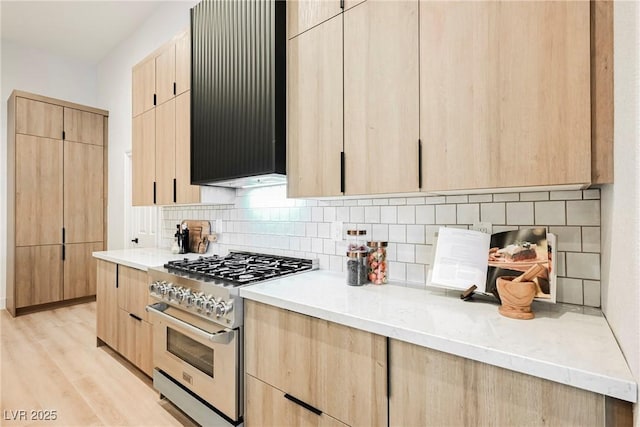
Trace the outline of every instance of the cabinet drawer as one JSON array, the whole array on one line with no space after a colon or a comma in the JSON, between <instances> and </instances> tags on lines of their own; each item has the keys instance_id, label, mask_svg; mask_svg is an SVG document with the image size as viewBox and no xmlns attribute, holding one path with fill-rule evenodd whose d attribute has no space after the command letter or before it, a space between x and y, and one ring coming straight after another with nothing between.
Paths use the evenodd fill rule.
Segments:
<instances>
[{"instance_id":1,"label":"cabinet drawer","mask_svg":"<svg viewBox=\"0 0 640 427\"><path fill-rule=\"evenodd\" d=\"M347 425L323 413L317 414L308 409L285 398L285 393L249 375L245 375L246 405L245 422L248 427L257 426L278 426L282 427L289 426L339 427Z\"/></svg>"},{"instance_id":2,"label":"cabinet drawer","mask_svg":"<svg viewBox=\"0 0 640 427\"><path fill-rule=\"evenodd\" d=\"M326 321L251 301L245 301L245 365L247 373L290 394L329 415L350 425L386 425L387 417L386 374L386 338Z\"/></svg>"},{"instance_id":3,"label":"cabinet drawer","mask_svg":"<svg viewBox=\"0 0 640 427\"><path fill-rule=\"evenodd\" d=\"M134 318L128 311L118 309L118 352L123 356L148 375L151 376L153 371L152 348L152 326L148 322Z\"/></svg>"},{"instance_id":4,"label":"cabinet drawer","mask_svg":"<svg viewBox=\"0 0 640 427\"><path fill-rule=\"evenodd\" d=\"M136 316L145 321L148 321L147 313L145 309L148 301L148 293L147 272L120 265L118 271L118 307Z\"/></svg>"}]
</instances>

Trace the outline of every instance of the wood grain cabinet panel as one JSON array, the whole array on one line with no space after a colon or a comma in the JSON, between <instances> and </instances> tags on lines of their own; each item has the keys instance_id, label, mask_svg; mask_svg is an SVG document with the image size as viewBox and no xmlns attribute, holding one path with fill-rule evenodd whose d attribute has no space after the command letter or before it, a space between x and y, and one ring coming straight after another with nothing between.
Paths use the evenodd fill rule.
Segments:
<instances>
[{"instance_id":1,"label":"wood grain cabinet panel","mask_svg":"<svg viewBox=\"0 0 640 427\"><path fill-rule=\"evenodd\" d=\"M176 96L190 90L191 74L191 42L190 33L187 29L182 35L178 37L175 43L175 70Z\"/></svg>"},{"instance_id":2,"label":"wood grain cabinet panel","mask_svg":"<svg viewBox=\"0 0 640 427\"><path fill-rule=\"evenodd\" d=\"M419 191L418 158L419 122L418 25L418 1L367 1L344 12L344 115L345 195L391 193Z\"/></svg>"},{"instance_id":3,"label":"wood grain cabinet panel","mask_svg":"<svg viewBox=\"0 0 640 427\"><path fill-rule=\"evenodd\" d=\"M63 295L63 299L70 299L96 295L97 261L92 255L92 252L104 250L103 242L95 242L93 243L86 243L66 244L65 249Z\"/></svg>"},{"instance_id":4,"label":"wood grain cabinet panel","mask_svg":"<svg viewBox=\"0 0 640 427\"><path fill-rule=\"evenodd\" d=\"M103 157L104 151L102 146L65 141L64 146L64 163L65 167L64 182L64 220L66 243L99 242L103 240L104 230L104 198L103 185L104 179L103 164Z\"/></svg>"},{"instance_id":5,"label":"wood grain cabinet panel","mask_svg":"<svg viewBox=\"0 0 640 427\"><path fill-rule=\"evenodd\" d=\"M455 425L499 426L514 425L555 425L600 426L605 425L605 397L591 392L455 356L396 340L390 340L389 356L390 374L389 426L432 426ZM632 404L626 404L626 410L630 414Z\"/></svg>"},{"instance_id":6,"label":"wood grain cabinet panel","mask_svg":"<svg viewBox=\"0 0 640 427\"><path fill-rule=\"evenodd\" d=\"M303 407L285 398L285 393L257 379L250 375L246 375L246 407L245 420L248 427L261 426L296 427L300 426L319 427L346 427L347 425L325 414L318 415Z\"/></svg>"},{"instance_id":7,"label":"wood grain cabinet panel","mask_svg":"<svg viewBox=\"0 0 640 427\"><path fill-rule=\"evenodd\" d=\"M64 107L64 124L65 140L70 141L103 146L104 144L104 116L100 114Z\"/></svg>"},{"instance_id":8,"label":"wood grain cabinet panel","mask_svg":"<svg viewBox=\"0 0 640 427\"><path fill-rule=\"evenodd\" d=\"M287 26L288 38L291 38L343 12L340 6L340 0L294 0L287 2Z\"/></svg>"},{"instance_id":9,"label":"wood grain cabinet panel","mask_svg":"<svg viewBox=\"0 0 640 427\"><path fill-rule=\"evenodd\" d=\"M340 157L343 147L343 120L342 33L342 17L337 17L308 31L289 41L288 46L288 114L287 157L288 193L290 197L332 196L341 194Z\"/></svg>"},{"instance_id":10,"label":"wood grain cabinet panel","mask_svg":"<svg viewBox=\"0 0 640 427\"><path fill-rule=\"evenodd\" d=\"M63 142L59 139L50 139L26 135L16 134L15 142L15 246L62 244L63 210Z\"/></svg>"},{"instance_id":11,"label":"wood grain cabinet panel","mask_svg":"<svg viewBox=\"0 0 640 427\"><path fill-rule=\"evenodd\" d=\"M118 265L114 263L108 262L101 260L96 260L96 310L97 314L96 323L96 329L97 337L111 347L118 351L118 325L119 321L118 314L117 285Z\"/></svg>"},{"instance_id":12,"label":"wood grain cabinet panel","mask_svg":"<svg viewBox=\"0 0 640 427\"><path fill-rule=\"evenodd\" d=\"M118 352L146 374L150 376L153 374L152 345L151 325L145 321L139 320L131 316L129 312L118 308Z\"/></svg>"},{"instance_id":13,"label":"wood grain cabinet panel","mask_svg":"<svg viewBox=\"0 0 640 427\"><path fill-rule=\"evenodd\" d=\"M155 109L133 118L132 128L133 132L132 145L132 202L134 206L148 206L154 204L155 168L155 148L156 135L155 116L156 112Z\"/></svg>"},{"instance_id":14,"label":"wood grain cabinet panel","mask_svg":"<svg viewBox=\"0 0 640 427\"><path fill-rule=\"evenodd\" d=\"M386 338L330 322L250 301L245 301L245 365L246 373L318 409L324 413L348 425L367 426L386 426L387 421L386 368Z\"/></svg>"},{"instance_id":15,"label":"wood grain cabinet panel","mask_svg":"<svg viewBox=\"0 0 640 427\"><path fill-rule=\"evenodd\" d=\"M132 73L132 113L134 117L152 109L154 105L156 77L155 73L156 69L155 64L155 58L150 58L134 66Z\"/></svg>"},{"instance_id":16,"label":"wood grain cabinet panel","mask_svg":"<svg viewBox=\"0 0 640 427\"><path fill-rule=\"evenodd\" d=\"M159 205L167 205L175 202L173 182L176 168L175 150L176 132L175 134L176 112L175 108L176 104L175 99L171 99L155 108L156 117L155 161L155 168L156 196L155 203Z\"/></svg>"},{"instance_id":17,"label":"wood grain cabinet panel","mask_svg":"<svg viewBox=\"0 0 640 427\"><path fill-rule=\"evenodd\" d=\"M420 5L420 62L421 136L423 144L423 170L426 191L436 191L571 184L587 184L591 182L590 15L590 2L511 2L505 1L468 3L423 1Z\"/></svg>"},{"instance_id":18,"label":"wood grain cabinet panel","mask_svg":"<svg viewBox=\"0 0 640 427\"><path fill-rule=\"evenodd\" d=\"M46 245L43 246L15 247L15 308L21 308L36 305L59 301L63 299L63 272L62 245Z\"/></svg>"},{"instance_id":19,"label":"wood grain cabinet panel","mask_svg":"<svg viewBox=\"0 0 640 427\"><path fill-rule=\"evenodd\" d=\"M148 291L147 272L121 265L118 270L118 307L148 322L147 313L145 309L148 298Z\"/></svg>"},{"instance_id":20,"label":"wood grain cabinet panel","mask_svg":"<svg viewBox=\"0 0 640 427\"><path fill-rule=\"evenodd\" d=\"M63 107L54 104L22 97L16 97L15 124L15 133L55 139L62 139L63 123Z\"/></svg>"},{"instance_id":21,"label":"wood grain cabinet panel","mask_svg":"<svg viewBox=\"0 0 640 427\"><path fill-rule=\"evenodd\" d=\"M196 185L191 185L191 178L190 173L191 167L190 126L190 91L186 91L176 97L175 104L175 168L176 190L176 203L180 204L195 203L200 203L200 187Z\"/></svg>"},{"instance_id":22,"label":"wood grain cabinet panel","mask_svg":"<svg viewBox=\"0 0 640 427\"><path fill-rule=\"evenodd\" d=\"M174 84L176 81L176 56L175 45L171 44L164 49L155 59L156 92L157 98L156 105L160 105L175 97L174 90Z\"/></svg>"}]
</instances>

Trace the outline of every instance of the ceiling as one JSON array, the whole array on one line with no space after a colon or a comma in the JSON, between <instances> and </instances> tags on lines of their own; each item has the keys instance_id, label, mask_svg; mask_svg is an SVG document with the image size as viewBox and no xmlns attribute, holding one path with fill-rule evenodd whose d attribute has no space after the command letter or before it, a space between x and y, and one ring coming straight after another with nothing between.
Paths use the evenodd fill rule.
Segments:
<instances>
[{"instance_id":1,"label":"ceiling","mask_svg":"<svg viewBox=\"0 0 640 427\"><path fill-rule=\"evenodd\" d=\"M22 0L14 1L0 0L1 40L9 40L21 45L39 49L50 53L75 59L93 64L97 63L122 41L132 34L154 11L163 2L159 1L31 1Z\"/></svg>"}]
</instances>

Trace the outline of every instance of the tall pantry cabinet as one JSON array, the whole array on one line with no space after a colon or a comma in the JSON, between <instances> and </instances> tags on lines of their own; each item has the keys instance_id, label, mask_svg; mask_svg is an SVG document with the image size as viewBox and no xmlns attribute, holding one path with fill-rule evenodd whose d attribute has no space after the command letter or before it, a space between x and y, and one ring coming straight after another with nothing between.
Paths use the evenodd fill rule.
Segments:
<instances>
[{"instance_id":1,"label":"tall pantry cabinet","mask_svg":"<svg viewBox=\"0 0 640 427\"><path fill-rule=\"evenodd\" d=\"M8 100L7 141L8 186L7 243L7 308L12 315L35 309L46 308L52 303L71 302L96 295L96 265L90 253L104 249L105 235L106 181L107 111L15 90Z\"/></svg>"}]
</instances>

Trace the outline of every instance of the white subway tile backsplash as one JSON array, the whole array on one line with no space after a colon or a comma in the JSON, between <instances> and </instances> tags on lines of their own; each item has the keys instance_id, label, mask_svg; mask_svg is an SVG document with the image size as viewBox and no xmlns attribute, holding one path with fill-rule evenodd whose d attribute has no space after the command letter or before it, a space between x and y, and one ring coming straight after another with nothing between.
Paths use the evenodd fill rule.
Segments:
<instances>
[{"instance_id":1,"label":"white subway tile backsplash","mask_svg":"<svg viewBox=\"0 0 640 427\"><path fill-rule=\"evenodd\" d=\"M531 192L529 193L521 193L520 196L520 201L542 201L549 200L549 192Z\"/></svg>"},{"instance_id":2,"label":"white subway tile backsplash","mask_svg":"<svg viewBox=\"0 0 640 427\"><path fill-rule=\"evenodd\" d=\"M481 207L481 221L491 223L495 226L496 225L502 225L506 223L505 217L506 208L505 203L484 203L480 205Z\"/></svg>"},{"instance_id":3,"label":"white subway tile backsplash","mask_svg":"<svg viewBox=\"0 0 640 427\"><path fill-rule=\"evenodd\" d=\"M397 209L397 220L399 224L415 224L415 206L399 206Z\"/></svg>"},{"instance_id":4,"label":"white subway tile backsplash","mask_svg":"<svg viewBox=\"0 0 640 427\"><path fill-rule=\"evenodd\" d=\"M555 267L559 279L558 301L600 307L600 265L601 237L599 188L580 191L566 191L437 196L426 195L386 198L332 199L320 200L286 199L284 187L238 190L235 203L227 205L199 205L161 208L159 227L161 244L168 246L172 243L176 223L185 218L216 220L222 220L222 232L217 243L210 245L210 254L225 255L230 250L247 250L291 256L317 257L321 268L344 272L347 244L346 240L334 242L330 235L332 221L342 221L344 230L355 228L367 230L367 240L388 241L387 253L391 280L408 281L407 286L422 288L426 279L426 268L431 262L435 233L441 226L465 228L478 221L491 222L494 232L541 226L558 235L558 252Z\"/></svg>"},{"instance_id":5,"label":"white subway tile backsplash","mask_svg":"<svg viewBox=\"0 0 640 427\"><path fill-rule=\"evenodd\" d=\"M350 210L350 221L354 223L361 223L365 222L364 213L364 207L351 207Z\"/></svg>"},{"instance_id":6,"label":"white subway tile backsplash","mask_svg":"<svg viewBox=\"0 0 640 427\"><path fill-rule=\"evenodd\" d=\"M600 226L600 200L588 200L584 201L567 201L567 225Z\"/></svg>"},{"instance_id":7,"label":"white subway tile backsplash","mask_svg":"<svg viewBox=\"0 0 640 427\"><path fill-rule=\"evenodd\" d=\"M562 191L550 191L550 200L582 200L582 190L564 190Z\"/></svg>"},{"instance_id":8,"label":"white subway tile backsplash","mask_svg":"<svg viewBox=\"0 0 640 427\"><path fill-rule=\"evenodd\" d=\"M388 241L389 239L389 226L385 224L373 224L372 228L372 232L371 236L373 241Z\"/></svg>"},{"instance_id":9,"label":"white subway tile backsplash","mask_svg":"<svg viewBox=\"0 0 640 427\"><path fill-rule=\"evenodd\" d=\"M382 223L393 224L397 223L397 208L394 206L384 206L380 208L380 220Z\"/></svg>"},{"instance_id":10,"label":"white subway tile backsplash","mask_svg":"<svg viewBox=\"0 0 640 427\"><path fill-rule=\"evenodd\" d=\"M380 207L378 206L368 206L366 207L365 208L365 222L370 223L380 223Z\"/></svg>"},{"instance_id":11,"label":"white subway tile backsplash","mask_svg":"<svg viewBox=\"0 0 640 427\"><path fill-rule=\"evenodd\" d=\"M389 241L391 242L402 243L406 242L406 225L397 225L389 225Z\"/></svg>"},{"instance_id":12,"label":"white subway tile backsplash","mask_svg":"<svg viewBox=\"0 0 640 427\"><path fill-rule=\"evenodd\" d=\"M600 280L600 254L596 253L586 253L566 252L566 273L568 277L597 280Z\"/></svg>"},{"instance_id":13,"label":"white subway tile backsplash","mask_svg":"<svg viewBox=\"0 0 640 427\"><path fill-rule=\"evenodd\" d=\"M436 224L456 224L456 204L446 204L444 205L436 205Z\"/></svg>"},{"instance_id":14,"label":"white subway tile backsplash","mask_svg":"<svg viewBox=\"0 0 640 427\"><path fill-rule=\"evenodd\" d=\"M425 225L407 225L406 232L406 238L408 243L421 244L425 243Z\"/></svg>"},{"instance_id":15,"label":"white subway tile backsplash","mask_svg":"<svg viewBox=\"0 0 640 427\"><path fill-rule=\"evenodd\" d=\"M507 225L532 225L534 222L534 207L533 202L519 202L515 203L506 203L506 209Z\"/></svg>"},{"instance_id":16,"label":"white subway tile backsplash","mask_svg":"<svg viewBox=\"0 0 640 427\"><path fill-rule=\"evenodd\" d=\"M518 201L520 200L519 195L519 193L498 193L493 195L493 198L494 202L509 202Z\"/></svg>"},{"instance_id":17,"label":"white subway tile backsplash","mask_svg":"<svg viewBox=\"0 0 640 427\"><path fill-rule=\"evenodd\" d=\"M423 206L416 206L416 224L435 224L435 207L432 205L425 205Z\"/></svg>"},{"instance_id":18,"label":"white subway tile backsplash","mask_svg":"<svg viewBox=\"0 0 640 427\"><path fill-rule=\"evenodd\" d=\"M467 224L471 225L479 221L480 217L480 209L478 204L463 204L457 206L457 224Z\"/></svg>"},{"instance_id":19,"label":"white subway tile backsplash","mask_svg":"<svg viewBox=\"0 0 640 427\"><path fill-rule=\"evenodd\" d=\"M557 238L557 245L559 251L572 251L577 252L581 251L582 244L581 235L581 231L580 227L549 227L549 232L556 234Z\"/></svg>"},{"instance_id":20,"label":"white subway tile backsplash","mask_svg":"<svg viewBox=\"0 0 640 427\"><path fill-rule=\"evenodd\" d=\"M569 278L558 278L557 289L557 301L566 303L583 305L583 291L582 280Z\"/></svg>"},{"instance_id":21,"label":"white subway tile backsplash","mask_svg":"<svg viewBox=\"0 0 640 427\"><path fill-rule=\"evenodd\" d=\"M493 198L492 194L480 194L478 195L469 195L469 203L481 203L492 202Z\"/></svg>"},{"instance_id":22,"label":"white subway tile backsplash","mask_svg":"<svg viewBox=\"0 0 640 427\"><path fill-rule=\"evenodd\" d=\"M594 307L601 307L601 286L600 281L583 280L584 296L584 305Z\"/></svg>"},{"instance_id":23,"label":"white subway tile backsplash","mask_svg":"<svg viewBox=\"0 0 640 427\"><path fill-rule=\"evenodd\" d=\"M563 225L566 223L565 208L565 201L550 201L548 202L543 201L535 203L535 225Z\"/></svg>"},{"instance_id":24,"label":"white subway tile backsplash","mask_svg":"<svg viewBox=\"0 0 640 427\"><path fill-rule=\"evenodd\" d=\"M582 252L600 252L601 248L600 243L600 227L582 227Z\"/></svg>"}]
</instances>

